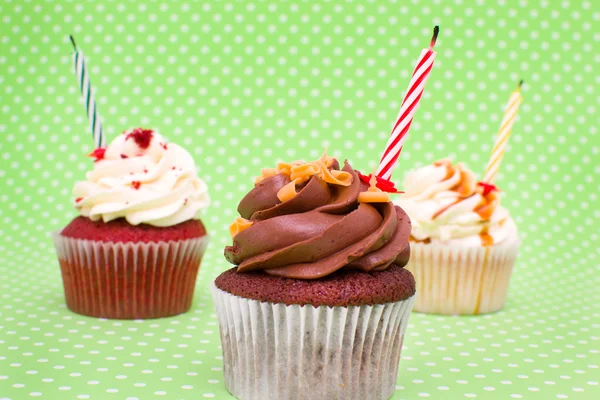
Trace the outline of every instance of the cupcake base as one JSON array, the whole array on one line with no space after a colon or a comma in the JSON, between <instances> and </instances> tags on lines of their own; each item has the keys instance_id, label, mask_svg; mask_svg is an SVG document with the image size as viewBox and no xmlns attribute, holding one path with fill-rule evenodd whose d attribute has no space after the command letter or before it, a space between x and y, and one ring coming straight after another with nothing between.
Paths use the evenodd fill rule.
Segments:
<instances>
[{"instance_id":1,"label":"cupcake base","mask_svg":"<svg viewBox=\"0 0 600 400\"><path fill-rule=\"evenodd\" d=\"M138 243L117 243L73 238L64 236L58 231L52 234L61 268L67 306L73 312L87 316L114 319L144 319L168 317L186 312L191 307L196 278L201 260L209 240L208 236L178 241Z\"/></svg>"},{"instance_id":2,"label":"cupcake base","mask_svg":"<svg viewBox=\"0 0 600 400\"><path fill-rule=\"evenodd\" d=\"M505 304L511 275L520 243L519 239L508 242L484 247L465 247L436 244L411 243L412 256L406 268L412 272L415 278L418 295L414 308L417 312L454 315L477 315L501 310Z\"/></svg>"},{"instance_id":3,"label":"cupcake base","mask_svg":"<svg viewBox=\"0 0 600 400\"><path fill-rule=\"evenodd\" d=\"M384 270L367 273L355 270L340 270L319 279L307 280L281 277L270 275L260 271L238 273L236 267L229 269L218 276L215 281L216 286L220 289L240 297L271 303L277 303L320 306L341 307L390 303L409 298L415 294L415 281L413 275L403 267L393 264Z\"/></svg>"},{"instance_id":4,"label":"cupcake base","mask_svg":"<svg viewBox=\"0 0 600 400\"><path fill-rule=\"evenodd\" d=\"M263 302L234 295L218 288L213 283L211 290L218 315L223 353L225 384L230 393L240 399L308 399L312 400L331 399L389 399L394 392L403 337L414 301L414 295L404 300L382 304L340 307L319 306Z\"/></svg>"}]
</instances>

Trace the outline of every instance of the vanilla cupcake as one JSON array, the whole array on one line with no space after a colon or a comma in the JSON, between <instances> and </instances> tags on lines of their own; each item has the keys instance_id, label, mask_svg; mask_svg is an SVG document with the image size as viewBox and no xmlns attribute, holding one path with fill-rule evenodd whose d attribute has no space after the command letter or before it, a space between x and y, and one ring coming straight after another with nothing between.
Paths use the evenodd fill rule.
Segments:
<instances>
[{"instance_id":1,"label":"vanilla cupcake","mask_svg":"<svg viewBox=\"0 0 600 400\"><path fill-rule=\"evenodd\" d=\"M516 226L508 210L501 206L499 192L494 186L477 182L473 173L460 163L453 165L450 160L441 160L410 173L404 181L404 193L397 202L407 213L412 220L411 242L411 259L406 267L415 275L417 295L414 309L419 312L443 314L479 314L497 311L504 307L511 275L520 243Z\"/></svg>"}]
</instances>

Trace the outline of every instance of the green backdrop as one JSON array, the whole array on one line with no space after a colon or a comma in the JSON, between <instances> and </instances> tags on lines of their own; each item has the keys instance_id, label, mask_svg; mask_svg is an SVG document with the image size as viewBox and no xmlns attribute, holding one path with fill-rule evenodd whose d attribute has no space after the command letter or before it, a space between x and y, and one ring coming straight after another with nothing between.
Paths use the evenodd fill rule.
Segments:
<instances>
[{"instance_id":1,"label":"green backdrop","mask_svg":"<svg viewBox=\"0 0 600 400\"><path fill-rule=\"evenodd\" d=\"M523 242L505 310L492 315L459 318L413 314L406 338L395 399L433 398L538 399L600 399L600 306L598 247L599 206L598 65L600 5L595 1L434 1L241 3L237 2L136 4L0 0L0 398L95 399L171 399L230 398L224 388L217 324L207 287L213 278L229 266L221 255L238 200L250 189L255 175L278 160L315 159L327 146L333 155L349 159L355 167L367 172L375 167L397 113L417 56L428 45L433 25L440 24L436 62L394 177L399 184L407 170L446 156L464 161L481 176L509 94L522 77L524 99L497 182L505 193L504 202L516 219ZM200 175L209 184L213 205L203 218L213 237L201 269L193 309L185 315L169 319L142 321L97 320L72 314L65 308L60 273L48 232L64 227L74 215L70 195L73 184L93 165L88 157L92 144L72 67L69 34L73 34L85 53L109 140L125 129L138 126L157 128L170 140L186 146L197 160Z\"/></svg>"}]
</instances>

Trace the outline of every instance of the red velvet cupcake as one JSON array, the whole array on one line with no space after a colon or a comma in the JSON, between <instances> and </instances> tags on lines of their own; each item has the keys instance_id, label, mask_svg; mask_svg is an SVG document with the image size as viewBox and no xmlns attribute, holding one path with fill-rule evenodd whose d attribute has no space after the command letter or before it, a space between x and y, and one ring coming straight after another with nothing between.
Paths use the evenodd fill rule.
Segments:
<instances>
[{"instance_id":1,"label":"red velvet cupcake","mask_svg":"<svg viewBox=\"0 0 600 400\"><path fill-rule=\"evenodd\" d=\"M86 175L88 180L76 183L74 190L74 203L81 215L75 219L61 231L52 233L62 273L67 306L72 311L86 316L120 319L141 319L167 317L185 312L191 307L196 277L208 240L205 228L199 218L199 213L210 204L206 186L197 176L195 165L189 153L179 146L167 142L156 132L139 128L123 133L105 149L98 149L91 154L95 158L94 169Z\"/></svg>"},{"instance_id":2,"label":"red velvet cupcake","mask_svg":"<svg viewBox=\"0 0 600 400\"><path fill-rule=\"evenodd\" d=\"M403 210L390 202L388 194L377 188L375 182L365 183L347 162L341 169L337 160L324 156L315 162L280 163L276 169L265 169L254 188L242 199L238 207L239 217L230 228L234 244L225 248L225 257L236 267L222 273L211 288L219 321L224 360L225 386L235 397L243 399L283 399L300 397L313 399L388 399L394 392L402 343L415 296L415 282L411 273L404 268L410 256L410 220Z\"/></svg>"}]
</instances>

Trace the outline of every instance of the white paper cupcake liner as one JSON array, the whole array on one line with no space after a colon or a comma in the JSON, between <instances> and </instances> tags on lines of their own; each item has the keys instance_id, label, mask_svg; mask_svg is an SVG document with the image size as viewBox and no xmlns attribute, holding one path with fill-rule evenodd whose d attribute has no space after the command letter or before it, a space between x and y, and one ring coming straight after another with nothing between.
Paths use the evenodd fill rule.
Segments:
<instances>
[{"instance_id":1,"label":"white paper cupcake liner","mask_svg":"<svg viewBox=\"0 0 600 400\"><path fill-rule=\"evenodd\" d=\"M185 312L191 307L196 278L200 263L209 240L208 236L186 240L152 243L118 243L76 239L65 237L55 231L52 235L61 268L67 306L71 311L87 316L117 319L141 319L167 317Z\"/></svg>"},{"instance_id":2,"label":"white paper cupcake liner","mask_svg":"<svg viewBox=\"0 0 600 400\"><path fill-rule=\"evenodd\" d=\"M211 290L219 321L223 354L225 384L230 393L239 399L247 400L288 399L331 400L336 399L352 400L389 399L394 392L402 343L415 296L399 302L367 306L332 307L324 306L275 304L242 298L219 289L213 283Z\"/></svg>"},{"instance_id":3,"label":"white paper cupcake liner","mask_svg":"<svg viewBox=\"0 0 600 400\"><path fill-rule=\"evenodd\" d=\"M467 315L481 314L501 310L505 304L511 275L520 244L519 239L485 247L464 247L432 243L428 244L418 243L411 243L411 258L406 268L412 272L415 278L418 295L415 305L415 311L425 313Z\"/></svg>"}]
</instances>

